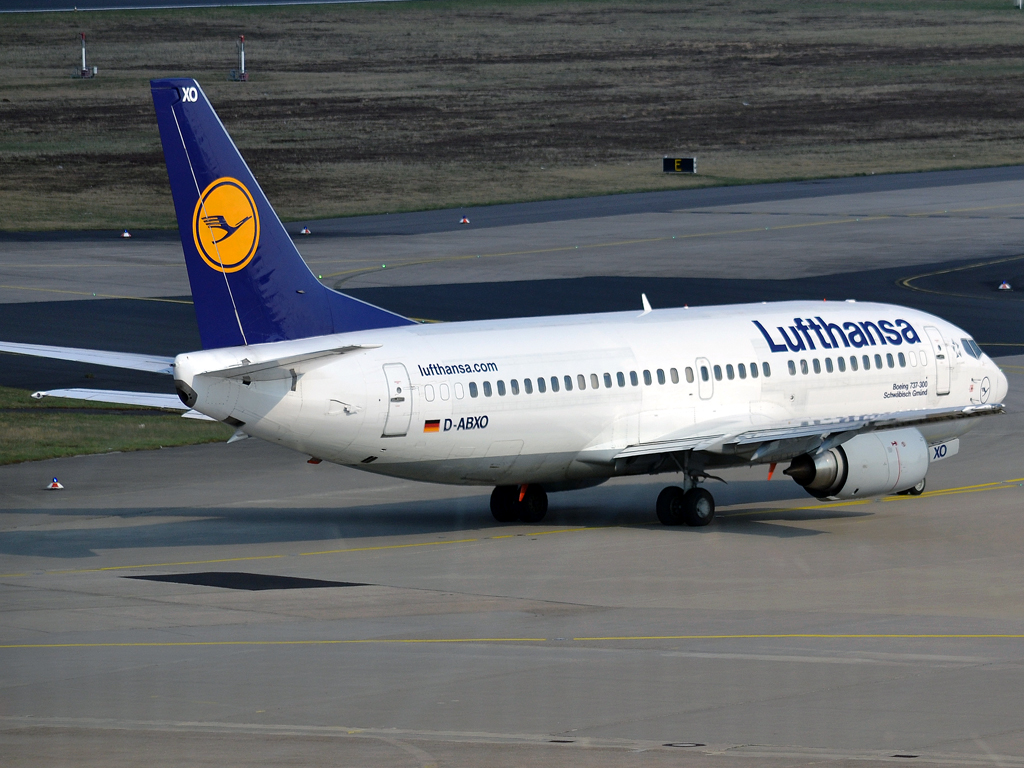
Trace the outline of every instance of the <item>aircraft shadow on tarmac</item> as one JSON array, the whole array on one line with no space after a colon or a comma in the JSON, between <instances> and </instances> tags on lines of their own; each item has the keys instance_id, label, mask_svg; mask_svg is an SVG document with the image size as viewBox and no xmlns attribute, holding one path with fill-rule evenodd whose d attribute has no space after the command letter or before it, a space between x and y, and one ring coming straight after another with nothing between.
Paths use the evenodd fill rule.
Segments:
<instances>
[{"instance_id":1,"label":"aircraft shadow on tarmac","mask_svg":"<svg viewBox=\"0 0 1024 768\"><path fill-rule=\"evenodd\" d=\"M661 527L653 514L654 500L662 485L649 484L605 486L584 491L552 495L548 516L540 524L525 526L498 525L491 519L486 495L327 509L289 508L184 509L153 508L142 510L17 510L22 514L42 514L59 517L111 515L110 527L82 529L17 530L0 533L0 554L70 559L93 557L97 551L182 547L254 545L293 542L332 542L330 549L353 547L352 539L433 534L525 534L566 527ZM721 533L791 538L818 535L825 531L803 526L788 526L785 522L804 523L869 515L863 508L814 507L812 499L801 499L792 507L731 510L725 508L710 527L664 529L663 535L701 535ZM720 506L794 499L794 493L788 482L743 481L714 487ZM138 523L149 516L158 518L150 525Z\"/></svg>"}]
</instances>

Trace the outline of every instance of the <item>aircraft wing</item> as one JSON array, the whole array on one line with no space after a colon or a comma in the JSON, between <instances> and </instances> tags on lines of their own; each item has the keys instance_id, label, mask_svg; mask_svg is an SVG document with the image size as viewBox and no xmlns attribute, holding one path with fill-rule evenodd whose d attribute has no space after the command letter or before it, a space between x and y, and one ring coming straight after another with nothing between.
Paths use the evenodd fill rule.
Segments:
<instances>
[{"instance_id":1,"label":"aircraft wing","mask_svg":"<svg viewBox=\"0 0 1024 768\"><path fill-rule=\"evenodd\" d=\"M754 463L786 460L802 453L830 449L861 433L883 429L914 426L942 421L996 414L1004 411L1003 404L987 404L923 410L912 410L860 416L804 421L792 421L743 427L737 422L733 422L731 430L719 422L714 429L697 435L671 436L666 439L628 447L615 455L615 459L662 455L684 451L700 451L741 456Z\"/></svg>"},{"instance_id":2,"label":"aircraft wing","mask_svg":"<svg viewBox=\"0 0 1024 768\"><path fill-rule=\"evenodd\" d=\"M173 374L174 358L150 355L64 347L6 342L0 342L0 352L26 355L94 364L156 373Z\"/></svg>"}]
</instances>

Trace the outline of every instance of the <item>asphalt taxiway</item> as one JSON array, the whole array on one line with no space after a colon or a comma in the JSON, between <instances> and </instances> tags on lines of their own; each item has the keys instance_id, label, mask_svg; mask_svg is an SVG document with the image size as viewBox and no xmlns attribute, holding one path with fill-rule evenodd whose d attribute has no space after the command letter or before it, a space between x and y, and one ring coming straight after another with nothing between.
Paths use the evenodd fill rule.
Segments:
<instances>
[{"instance_id":1,"label":"asphalt taxiway","mask_svg":"<svg viewBox=\"0 0 1024 768\"><path fill-rule=\"evenodd\" d=\"M962 441L959 455L933 465L923 497L816 503L778 473L770 483L763 468L730 473L714 485L720 516L709 529L667 529L656 523L652 502L669 477L617 480L594 489L551 496L551 511L541 526L496 526L487 509L488 489L425 486L305 461L306 458L255 440L0 467L0 752L6 765L799 765L914 762L916 765L1024 765L1024 357L1000 357L1009 378L1008 414L984 419ZM1014 351L1020 329L1016 297L998 294L991 282L1016 264L1024 181L990 181L390 236L315 236L298 244L317 269L364 268L371 260L361 249L410 254L433 237L442 260L362 272L347 283L413 307L559 311L630 298L648 280L651 300L698 289L699 298L785 290L886 291L911 301L935 301L934 312L961 313L990 351ZM80 251L50 243L51 277L18 266L11 254L29 254L34 241L4 240L0 330L90 339L86 322L44 325L47 317L107 317L113 345L174 345L189 334L187 291L170 279L154 285L130 252L114 261L80 261ZM117 287L105 292L134 299L93 299L90 295L41 308L23 301L24 289L80 290L104 281ZM672 251L652 234L657 216L672 216L677 226L656 231L658 239L689 232L695 250ZM148 325L122 321L117 314L154 306ZM520 233L518 252L504 259L461 258L503 252ZM794 227L752 231L767 220ZM64 491L42 491L55 474Z\"/></svg>"}]
</instances>

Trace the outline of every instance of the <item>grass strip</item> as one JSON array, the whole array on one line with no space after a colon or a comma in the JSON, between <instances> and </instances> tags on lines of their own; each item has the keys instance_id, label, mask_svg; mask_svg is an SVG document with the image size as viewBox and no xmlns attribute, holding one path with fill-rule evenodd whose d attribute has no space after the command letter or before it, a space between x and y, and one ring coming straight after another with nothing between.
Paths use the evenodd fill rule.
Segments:
<instances>
[{"instance_id":1,"label":"grass strip","mask_svg":"<svg viewBox=\"0 0 1024 768\"><path fill-rule=\"evenodd\" d=\"M149 88L150 77L197 77L281 217L291 220L660 189L862 174L1004 165L1024 162L1020 131L1024 110L1018 87L1024 76L1023 14L1008 0L924 0L917 2L770 0L745 5L714 0L560 1L465 1L0 15L0 230L175 227L174 213ZM70 75L80 56L78 32L86 32L98 78L76 81ZM246 36L249 83L228 82L238 33ZM698 176L661 173L662 156L698 157Z\"/></svg>"},{"instance_id":2,"label":"grass strip","mask_svg":"<svg viewBox=\"0 0 1024 768\"><path fill-rule=\"evenodd\" d=\"M56 398L32 399L29 391L0 387L0 465L78 455L151 449L223 441L229 438L233 430L225 424L182 418L180 412L142 407L114 405Z\"/></svg>"}]
</instances>

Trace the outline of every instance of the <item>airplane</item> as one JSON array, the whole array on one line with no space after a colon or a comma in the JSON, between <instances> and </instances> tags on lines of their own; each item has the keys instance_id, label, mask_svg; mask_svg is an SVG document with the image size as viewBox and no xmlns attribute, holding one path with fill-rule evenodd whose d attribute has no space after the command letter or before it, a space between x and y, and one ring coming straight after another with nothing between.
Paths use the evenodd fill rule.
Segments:
<instances>
[{"instance_id":1,"label":"airplane","mask_svg":"<svg viewBox=\"0 0 1024 768\"><path fill-rule=\"evenodd\" d=\"M783 472L818 499L853 499L923 491L930 464L958 453L960 437L982 417L1002 412L1008 379L965 331L926 312L881 303L797 301L653 310L644 295L640 311L428 324L420 323L327 288L311 273L201 88L193 79L163 79L150 82L203 349L165 357L0 342L0 350L171 374L177 396L64 389L35 393L179 407L188 416L213 419L235 427L234 440L254 436L342 466L425 482L493 486L490 510L499 523L537 523L546 516L548 493L591 487L617 476L674 473L680 479L660 492L655 512L664 525L707 526L715 516L714 496L702 485L722 468L789 464Z\"/></svg>"}]
</instances>

